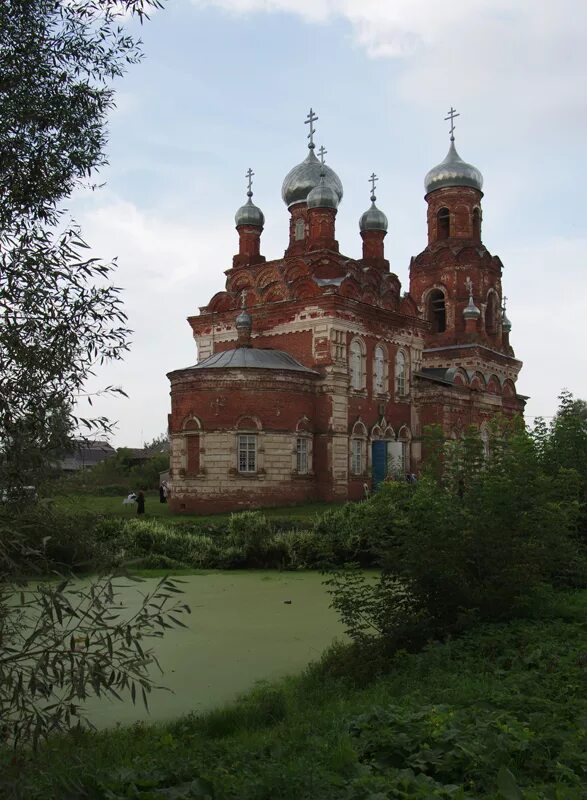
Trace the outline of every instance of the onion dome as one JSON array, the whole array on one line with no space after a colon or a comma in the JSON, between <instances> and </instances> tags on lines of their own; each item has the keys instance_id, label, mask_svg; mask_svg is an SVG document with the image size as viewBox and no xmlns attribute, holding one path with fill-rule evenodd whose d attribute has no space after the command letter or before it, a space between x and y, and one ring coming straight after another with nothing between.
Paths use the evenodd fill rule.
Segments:
<instances>
[{"instance_id":1,"label":"onion dome","mask_svg":"<svg viewBox=\"0 0 587 800\"><path fill-rule=\"evenodd\" d=\"M320 184L321 174L321 162L315 155L312 148L304 161L292 168L285 178L282 185L282 199L288 208L299 202L307 202L309 193ZM343 188L340 179L332 169L324 165L324 181L325 187L331 190L336 196L338 206L343 196Z\"/></svg>"},{"instance_id":2,"label":"onion dome","mask_svg":"<svg viewBox=\"0 0 587 800\"><path fill-rule=\"evenodd\" d=\"M237 330L241 330L252 329L252 317L250 313L243 309L237 317L235 322Z\"/></svg>"},{"instance_id":3,"label":"onion dome","mask_svg":"<svg viewBox=\"0 0 587 800\"><path fill-rule=\"evenodd\" d=\"M242 225L249 225L263 228L265 220L263 212L257 206L253 204L252 199L253 194L252 189L252 178L254 174L250 167L245 176L248 180L247 202L237 210L235 217L236 228Z\"/></svg>"},{"instance_id":4,"label":"onion dome","mask_svg":"<svg viewBox=\"0 0 587 800\"><path fill-rule=\"evenodd\" d=\"M388 221L386 216L375 204L376 199L375 192L375 183L378 179L374 172L369 179L372 185L371 200L371 207L361 215L359 222L360 231L376 230L386 232L388 228Z\"/></svg>"},{"instance_id":5,"label":"onion dome","mask_svg":"<svg viewBox=\"0 0 587 800\"><path fill-rule=\"evenodd\" d=\"M454 145L454 137L451 137L451 143L447 156L441 163L431 169L427 174L424 181L426 194L441 188L450 187L467 186L482 191L483 179L481 172L477 168L461 159Z\"/></svg>"},{"instance_id":6,"label":"onion dome","mask_svg":"<svg viewBox=\"0 0 587 800\"><path fill-rule=\"evenodd\" d=\"M327 152L322 145L319 151L321 160L320 177L319 183L308 193L306 201L308 208L327 208L336 209L339 202L338 196L333 188L326 184L326 166L324 162L324 156Z\"/></svg>"},{"instance_id":7,"label":"onion dome","mask_svg":"<svg viewBox=\"0 0 587 800\"><path fill-rule=\"evenodd\" d=\"M509 334L512 328L512 324L506 314L506 298L505 295L503 299L502 314L501 323L502 327L502 331Z\"/></svg>"},{"instance_id":8,"label":"onion dome","mask_svg":"<svg viewBox=\"0 0 587 800\"><path fill-rule=\"evenodd\" d=\"M250 225L263 228L265 220L263 212L255 205L252 202L250 196L248 200L244 205L240 207L236 213L235 218L236 227L243 225Z\"/></svg>"},{"instance_id":9,"label":"onion dome","mask_svg":"<svg viewBox=\"0 0 587 800\"><path fill-rule=\"evenodd\" d=\"M470 319L476 320L480 318L481 314L480 309L474 304L472 290L472 283L469 278L468 280L467 278L469 290L469 300L468 304L463 311L463 316L465 320Z\"/></svg>"}]
</instances>

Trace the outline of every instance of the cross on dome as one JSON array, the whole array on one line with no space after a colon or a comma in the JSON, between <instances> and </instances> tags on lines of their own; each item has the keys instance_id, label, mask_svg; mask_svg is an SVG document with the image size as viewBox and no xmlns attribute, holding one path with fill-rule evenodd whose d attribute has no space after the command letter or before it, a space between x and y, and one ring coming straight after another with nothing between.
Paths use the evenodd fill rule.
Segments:
<instances>
[{"instance_id":1,"label":"cross on dome","mask_svg":"<svg viewBox=\"0 0 587 800\"><path fill-rule=\"evenodd\" d=\"M506 305L507 299L508 299L506 295L503 295L502 300L502 309L505 314L506 309Z\"/></svg>"},{"instance_id":2,"label":"cross on dome","mask_svg":"<svg viewBox=\"0 0 587 800\"><path fill-rule=\"evenodd\" d=\"M247 293L245 289L244 288L241 292L241 309L245 310L246 306L246 299Z\"/></svg>"},{"instance_id":3,"label":"cross on dome","mask_svg":"<svg viewBox=\"0 0 587 800\"><path fill-rule=\"evenodd\" d=\"M449 113L448 111L448 116L444 118L446 121L450 120L450 140L454 142L454 128L455 130L454 119L458 116L460 116L460 113L457 113L455 109L451 106Z\"/></svg>"},{"instance_id":4,"label":"cross on dome","mask_svg":"<svg viewBox=\"0 0 587 800\"><path fill-rule=\"evenodd\" d=\"M323 166L325 162L324 157L327 153L327 150L323 147L325 146L321 146L318 151L319 158Z\"/></svg>"},{"instance_id":5,"label":"cross on dome","mask_svg":"<svg viewBox=\"0 0 587 800\"><path fill-rule=\"evenodd\" d=\"M248 198L253 196L252 187L252 179L255 173L254 173L250 167L249 168L245 174L245 176L248 180L247 188L248 188L247 194Z\"/></svg>"},{"instance_id":6,"label":"cross on dome","mask_svg":"<svg viewBox=\"0 0 587 800\"><path fill-rule=\"evenodd\" d=\"M369 181L371 184L371 198L370 198L372 202L375 202L376 198L375 193L375 189L376 183L379 179L377 175L373 172L370 177Z\"/></svg>"},{"instance_id":7,"label":"cross on dome","mask_svg":"<svg viewBox=\"0 0 587 800\"><path fill-rule=\"evenodd\" d=\"M313 139L314 133L316 132L313 123L318 120L318 116L314 114L313 109L310 107L310 111L304 124L309 124L310 128L310 132L307 136L310 140L308 147L311 151L315 147Z\"/></svg>"}]
</instances>

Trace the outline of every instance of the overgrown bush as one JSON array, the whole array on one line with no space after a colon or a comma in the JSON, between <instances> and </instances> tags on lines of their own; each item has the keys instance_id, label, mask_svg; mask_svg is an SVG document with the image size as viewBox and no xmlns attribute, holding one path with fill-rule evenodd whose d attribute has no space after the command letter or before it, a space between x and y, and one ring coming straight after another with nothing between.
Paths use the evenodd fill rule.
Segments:
<instances>
[{"instance_id":1,"label":"overgrown bush","mask_svg":"<svg viewBox=\"0 0 587 800\"><path fill-rule=\"evenodd\" d=\"M380 579L373 583L359 571L340 571L331 576L332 599L354 641L365 642L382 637L395 644L418 641L466 628L474 620L504 620L519 612L526 598L543 582L558 585L585 585L587 578L585 556L576 535L582 508L582 486L578 472L561 467L550 475L543 469L537 444L518 422L503 422L493 432L488 456L483 458L480 438L471 430L463 442L451 444L430 460L435 467L415 485L395 481L384 485L371 500L355 505L353 514L354 540L349 530L345 541L361 541L366 536L382 571ZM343 524L338 530L330 523L326 529L337 553L344 552L338 544L345 539Z\"/></svg>"}]
</instances>

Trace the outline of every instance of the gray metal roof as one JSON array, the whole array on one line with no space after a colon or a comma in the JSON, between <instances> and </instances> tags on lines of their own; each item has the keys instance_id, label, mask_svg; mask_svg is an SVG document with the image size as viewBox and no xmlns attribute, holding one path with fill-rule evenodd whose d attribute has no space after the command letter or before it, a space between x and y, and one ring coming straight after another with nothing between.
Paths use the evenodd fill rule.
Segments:
<instances>
[{"instance_id":1,"label":"gray metal roof","mask_svg":"<svg viewBox=\"0 0 587 800\"><path fill-rule=\"evenodd\" d=\"M319 373L303 365L289 354L283 351L250 347L241 347L214 354L188 369L193 370L239 368L248 368L295 371L308 373L312 375L318 375Z\"/></svg>"},{"instance_id":2,"label":"gray metal roof","mask_svg":"<svg viewBox=\"0 0 587 800\"><path fill-rule=\"evenodd\" d=\"M425 188L427 193L443 187L468 186L482 191L483 179L481 172L477 168L461 159L452 140L449 151L444 160L428 172L425 178Z\"/></svg>"},{"instance_id":3,"label":"gray metal roof","mask_svg":"<svg viewBox=\"0 0 587 800\"><path fill-rule=\"evenodd\" d=\"M324 183L336 193L339 203L343 196L343 188L340 179L330 167L321 163L311 149L305 160L291 169L284 179L282 187L282 198L288 207L300 202L305 202L310 191L320 183L322 167L325 173Z\"/></svg>"}]
</instances>

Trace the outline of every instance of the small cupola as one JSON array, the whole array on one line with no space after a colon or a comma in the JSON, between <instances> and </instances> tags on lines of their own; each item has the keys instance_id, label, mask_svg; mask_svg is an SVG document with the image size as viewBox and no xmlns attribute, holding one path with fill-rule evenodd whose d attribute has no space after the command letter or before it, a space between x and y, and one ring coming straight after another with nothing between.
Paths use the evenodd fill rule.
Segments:
<instances>
[{"instance_id":1,"label":"small cupola","mask_svg":"<svg viewBox=\"0 0 587 800\"><path fill-rule=\"evenodd\" d=\"M375 204L376 199L375 190L375 185L379 178L373 172L369 180L372 185L370 198L371 202L370 208L361 215L359 222L360 232L373 230L387 232L388 228L388 221L386 216Z\"/></svg>"},{"instance_id":2,"label":"small cupola","mask_svg":"<svg viewBox=\"0 0 587 800\"><path fill-rule=\"evenodd\" d=\"M245 176L247 180L247 202L237 210L235 217L236 228L239 235L239 253L233 257L233 267L236 268L264 262L265 258L260 255L260 240L265 220L263 212L252 201L253 194L252 185L253 172L250 167Z\"/></svg>"},{"instance_id":3,"label":"small cupola","mask_svg":"<svg viewBox=\"0 0 587 800\"><path fill-rule=\"evenodd\" d=\"M360 233L363 243L363 261L366 265L385 271L389 271L389 264L384 255L384 239L387 233L388 225L387 217L375 204L376 199L375 188L378 178L373 172L369 179L371 186L371 192L370 196L371 204L370 208L361 215L359 222Z\"/></svg>"},{"instance_id":4,"label":"small cupola","mask_svg":"<svg viewBox=\"0 0 587 800\"><path fill-rule=\"evenodd\" d=\"M319 153L321 162L320 177L319 183L311 190L307 196L307 205L308 209L320 208L337 209L339 202L339 198L336 192L332 187L326 183L326 166L324 161L324 157L327 151L321 146Z\"/></svg>"},{"instance_id":5,"label":"small cupola","mask_svg":"<svg viewBox=\"0 0 587 800\"><path fill-rule=\"evenodd\" d=\"M241 296L242 309L236 318L235 325L237 332L237 348L247 348L252 346L251 342L252 324L252 315L245 309L246 293L244 290Z\"/></svg>"},{"instance_id":6,"label":"small cupola","mask_svg":"<svg viewBox=\"0 0 587 800\"><path fill-rule=\"evenodd\" d=\"M506 304L507 298L504 294L503 299L503 303L501 311L502 311L501 324L503 332L509 334L512 328L512 324L506 314Z\"/></svg>"},{"instance_id":7,"label":"small cupola","mask_svg":"<svg viewBox=\"0 0 587 800\"><path fill-rule=\"evenodd\" d=\"M265 221L264 215L260 208L253 204L252 199L253 195L252 186L252 178L254 174L250 167L246 174L248 179L247 202L237 210L235 217L235 221L237 229L243 225L248 225L263 228Z\"/></svg>"},{"instance_id":8,"label":"small cupola","mask_svg":"<svg viewBox=\"0 0 587 800\"><path fill-rule=\"evenodd\" d=\"M454 118L459 115L452 107L446 119L451 121L450 134L450 147L447 155L443 161L428 172L425 177L425 186L426 194L442 188L466 186L481 192L483 184L483 177L480 171L474 166L462 160L455 147L454 127Z\"/></svg>"}]
</instances>

